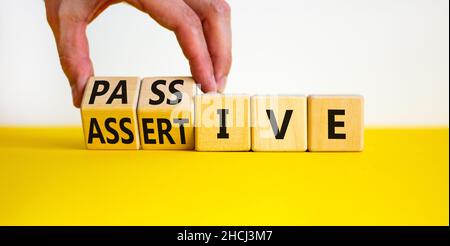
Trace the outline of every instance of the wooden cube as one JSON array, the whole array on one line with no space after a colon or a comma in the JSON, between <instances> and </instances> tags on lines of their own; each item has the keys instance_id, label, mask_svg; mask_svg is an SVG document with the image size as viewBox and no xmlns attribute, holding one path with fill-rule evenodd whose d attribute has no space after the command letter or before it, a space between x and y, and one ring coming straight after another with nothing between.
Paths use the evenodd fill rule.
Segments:
<instances>
[{"instance_id":1,"label":"wooden cube","mask_svg":"<svg viewBox=\"0 0 450 246\"><path fill-rule=\"evenodd\" d=\"M250 120L250 96L240 95L203 94L195 97L195 146L197 151L249 151L251 147Z\"/></svg>"},{"instance_id":2,"label":"wooden cube","mask_svg":"<svg viewBox=\"0 0 450 246\"><path fill-rule=\"evenodd\" d=\"M307 147L307 117L306 96L254 96L251 98L252 132L252 151L306 151Z\"/></svg>"},{"instance_id":3,"label":"wooden cube","mask_svg":"<svg viewBox=\"0 0 450 246\"><path fill-rule=\"evenodd\" d=\"M135 77L91 77L86 86L82 101L81 108L82 119L86 145L88 149L139 149L139 139L136 112L140 82L139 78Z\"/></svg>"},{"instance_id":4,"label":"wooden cube","mask_svg":"<svg viewBox=\"0 0 450 246\"><path fill-rule=\"evenodd\" d=\"M156 77L152 78L145 78L142 82L138 106L138 116L141 145L143 149L183 149L185 150L194 148L194 129L193 124L194 96L196 89L195 81L190 77Z\"/></svg>"},{"instance_id":5,"label":"wooden cube","mask_svg":"<svg viewBox=\"0 0 450 246\"><path fill-rule=\"evenodd\" d=\"M364 101L362 96L333 96L317 95L308 97L308 149L311 151L363 151L364 125Z\"/></svg>"}]
</instances>

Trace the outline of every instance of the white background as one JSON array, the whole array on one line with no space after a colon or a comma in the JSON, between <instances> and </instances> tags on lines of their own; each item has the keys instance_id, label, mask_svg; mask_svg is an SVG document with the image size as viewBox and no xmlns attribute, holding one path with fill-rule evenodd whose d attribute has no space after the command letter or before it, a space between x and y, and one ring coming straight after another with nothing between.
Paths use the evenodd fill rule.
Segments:
<instances>
[{"instance_id":1,"label":"white background","mask_svg":"<svg viewBox=\"0 0 450 246\"><path fill-rule=\"evenodd\" d=\"M449 0L330 0L229 0L232 10L233 46L233 66L226 92L256 94L278 93L309 94L325 93L330 94L363 94L366 100L366 121L368 125L449 125ZM60 67L52 34L46 22L43 0L0 0L0 125L20 124L27 125L81 124L79 111L72 107L69 86ZM120 4L107 9L88 29L92 57L97 75L132 75L139 76L176 75L189 75L189 68L172 33L160 27L146 15L125 4Z\"/></svg>"}]
</instances>

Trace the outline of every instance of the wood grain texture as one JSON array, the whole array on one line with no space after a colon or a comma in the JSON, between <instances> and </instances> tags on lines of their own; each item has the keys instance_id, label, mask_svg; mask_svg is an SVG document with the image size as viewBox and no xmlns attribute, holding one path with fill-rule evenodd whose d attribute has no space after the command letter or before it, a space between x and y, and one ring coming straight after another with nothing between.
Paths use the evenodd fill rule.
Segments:
<instances>
[{"instance_id":1,"label":"wood grain texture","mask_svg":"<svg viewBox=\"0 0 450 246\"><path fill-rule=\"evenodd\" d=\"M317 95L308 96L308 150L313 151L362 151L364 147L364 100L362 96L349 96L339 95L335 96Z\"/></svg>"},{"instance_id":2,"label":"wood grain texture","mask_svg":"<svg viewBox=\"0 0 450 246\"><path fill-rule=\"evenodd\" d=\"M139 77L91 77L86 86L81 105L81 111L86 147L89 149L139 149L139 140L137 119L136 112L140 83Z\"/></svg>"},{"instance_id":3,"label":"wood grain texture","mask_svg":"<svg viewBox=\"0 0 450 246\"><path fill-rule=\"evenodd\" d=\"M209 94L199 95L195 97L195 148L199 151L247 151L251 149L250 118L250 100L249 96L243 95L231 95Z\"/></svg>"},{"instance_id":4,"label":"wood grain texture","mask_svg":"<svg viewBox=\"0 0 450 246\"><path fill-rule=\"evenodd\" d=\"M193 115L194 109L194 97L196 90L195 81L190 77L154 77L150 78L144 78L142 81L137 112L139 125L139 131L142 149L171 149L188 150L194 148L194 119Z\"/></svg>"},{"instance_id":5,"label":"wood grain texture","mask_svg":"<svg viewBox=\"0 0 450 246\"><path fill-rule=\"evenodd\" d=\"M251 101L252 129L252 151L306 151L307 147L307 101L305 96L252 96Z\"/></svg>"}]
</instances>

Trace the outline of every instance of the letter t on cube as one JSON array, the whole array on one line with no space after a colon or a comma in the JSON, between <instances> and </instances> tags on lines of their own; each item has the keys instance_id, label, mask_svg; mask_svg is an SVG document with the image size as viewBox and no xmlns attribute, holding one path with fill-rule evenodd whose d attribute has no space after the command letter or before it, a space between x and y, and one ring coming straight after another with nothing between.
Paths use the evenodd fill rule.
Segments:
<instances>
[{"instance_id":1,"label":"letter t on cube","mask_svg":"<svg viewBox=\"0 0 450 246\"><path fill-rule=\"evenodd\" d=\"M188 150L194 148L194 129L193 124L194 96L196 89L195 81L190 77L154 77L143 79L141 89L138 106L138 110L139 128L141 140L141 145L143 149L173 149Z\"/></svg>"}]
</instances>

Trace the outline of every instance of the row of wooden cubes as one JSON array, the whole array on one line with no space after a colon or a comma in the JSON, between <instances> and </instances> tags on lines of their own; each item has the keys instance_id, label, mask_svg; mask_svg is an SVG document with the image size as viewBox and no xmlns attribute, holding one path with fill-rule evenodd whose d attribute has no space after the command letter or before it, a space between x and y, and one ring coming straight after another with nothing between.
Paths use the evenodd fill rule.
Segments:
<instances>
[{"instance_id":1,"label":"row of wooden cubes","mask_svg":"<svg viewBox=\"0 0 450 246\"><path fill-rule=\"evenodd\" d=\"M86 86L81 108L83 127L87 149L169 149L210 151L362 151L363 147L363 98L359 96L302 96L286 95L258 96L211 94L196 95L197 88L194 80L189 77L154 77L141 80L136 77L91 77Z\"/></svg>"}]
</instances>

